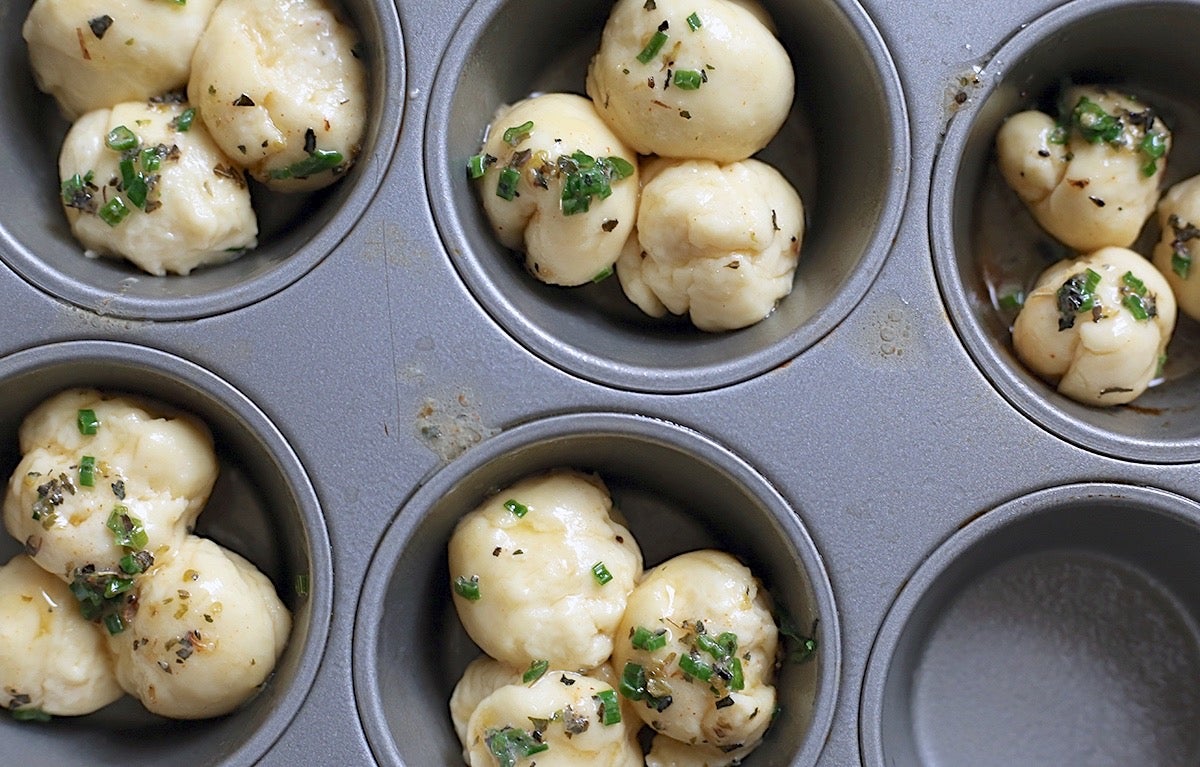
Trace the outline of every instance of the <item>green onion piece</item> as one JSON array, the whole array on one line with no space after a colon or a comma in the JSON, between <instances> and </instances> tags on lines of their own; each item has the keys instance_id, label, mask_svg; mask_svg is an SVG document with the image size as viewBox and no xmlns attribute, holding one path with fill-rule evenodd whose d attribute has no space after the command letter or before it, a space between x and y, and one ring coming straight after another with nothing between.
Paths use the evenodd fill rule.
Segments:
<instances>
[{"instance_id":1,"label":"green onion piece","mask_svg":"<svg viewBox=\"0 0 1200 767\"><path fill-rule=\"evenodd\" d=\"M533 121L527 121L521 125L508 127L502 135L502 140L507 144L514 147L530 136L535 126Z\"/></svg>"},{"instance_id":2,"label":"green onion piece","mask_svg":"<svg viewBox=\"0 0 1200 767\"><path fill-rule=\"evenodd\" d=\"M119 561L119 566L122 571L127 574L132 575L138 574L144 571L141 563L137 556L133 553L126 553Z\"/></svg>"},{"instance_id":3,"label":"green onion piece","mask_svg":"<svg viewBox=\"0 0 1200 767\"><path fill-rule=\"evenodd\" d=\"M633 164L621 157L617 156L611 156L605 158L612 167L615 176L622 179L633 175L636 169Z\"/></svg>"},{"instance_id":4,"label":"green onion piece","mask_svg":"<svg viewBox=\"0 0 1200 767\"><path fill-rule=\"evenodd\" d=\"M46 722L51 721L51 715L36 707L21 707L12 709L10 712L14 720L29 722L27 721Z\"/></svg>"},{"instance_id":5,"label":"green onion piece","mask_svg":"<svg viewBox=\"0 0 1200 767\"><path fill-rule=\"evenodd\" d=\"M1152 316L1143 297L1135 293L1131 293L1125 295L1122 299L1122 304L1133 316L1137 320L1142 321L1147 320Z\"/></svg>"},{"instance_id":6,"label":"green onion piece","mask_svg":"<svg viewBox=\"0 0 1200 767\"><path fill-rule=\"evenodd\" d=\"M1084 139L1091 143L1108 142L1116 141L1121 135L1123 126L1118 118L1105 112L1102 107L1086 97L1081 97L1072 113L1072 121L1078 128Z\"/></svg>"},{"instance_id":7,"label":"green onion piece","mask_svg":"<svg viewBox=\"0 0 1200 767\"><path fill-rule=\"evenodd\" d=\"M611 689L599 691L593 698L597 704L599 718L604 726L609 726L617 724L621 722L621 714L616 692Z\"/></svg>"},{"instance_id":8,"label":"green onion piece","mask_svg":"<svg viewBox=\"0 0 1200 767\"><path fill-rule=\"evenodd\" d=\"M173 120L172 124L175 130L179 132L187 132L191 129L196 113L196 108L191 107L186 109Z\"/></svg>"},{"instance_id":9,"label":"green onion piece","mask_svg":"<svg viewBox=\"0 0 1200 767\"><path fill-rule=\"evenodd\" d=\"M631 643L634 648L652 652L665 646L667 642L667 634L666 629L660 629L656 632L652 632L648 629L639 625L635 630L631 638Z\"/></svg>"},{"instance_id":10,"label":"green onion piece","mask_svg":"<svg viewBox=\"0 0 1200 767\"><path fill-rule=\"evenodd\" d=\"M1047 138L1048 143L1055 145L1062 145L1066 144L1068 137L1068 131L1066 126L1062 125L1056 125Z\"/></svg>"},{"instance_id":11,"label":"green onion piece","mask_svg":"<svg viewBox=\"0 0 1200 767\"><path fill-rule=\"evenodd\" d=\"M1074 275L1065 282L1059 289L1056 295L1059 314L1059 330L1063 331L1074 326L1075 317L1078 313L1092 310L1096 305L1095 290L1098 286L1101 279L1100 275L1088 267L1085 272Z\"/></svg>"},{"instance_id":12,"label":"green onion piece","mask_svg":"<svg viewBox=\"0 0 1200 767\"><path fill-rule=\"evenodd\" d=\"M1161 377L1164 373L1165 368L1168 358L1168 354L1164 353L1159 355L1155 375L1156 378Z\"/></svg>"},{"instance_id":13,"label":"green onion piece","mask_svg":"<svg viewBox=\"0 0 1200 767\"><path fill-rule=\"evenodd\" d=\"M113 577L105 580L101 597L104 599L112 599L128 591L132 588L133 582L131 579Z\"/></svg>"},{"instance_id":14,"label":"green onion piece","mask_svg":"<svg viewBox=\"0 0 1200 767\"><path fill-rule=\"evenodd\" d=\"M307 597L310 593L310 575L306 572L301 572L296 575L295 580L295 592L298 597Z\"/></svg>"},{"instance_id":15,"label":"green onion piece","mask_svg":"<svg viewBox=\"0 0 1200 767\"><path fill-rule=\"evenodd\" d=\"M700 88L705 76L699 70L675 70L673 78L673 82L675 86L683 90L695 90Z\"/></svg>"},{"instance_id":16,"label":"green onion piece","mask_svg":"<svg viewBox=\"0 0 1200 767\"><path fill-rule=\"evenodd\" d=\"M456 594L469 601L476 601L480 599L481 595L479 587L479 578L476 574L469 577L465 576L459 576L455 579L454 586L454 590Z\"/></svg>"},{"instance_id":17,"label":"green onion piece","mask_svg":"<svg viewBox=\"0 0 1200 767\"><path fill-rule=\"evenodd\" d=\"M699 649L708 654L716 660L721 661L731 657L737 651L738 640L736 634L729 632L723 632L715 638L708 634L699 634L696 638L696 644Z\"/></svg>"},{"instance_id":18,"label":"green onion piece","mask_svg":"<svg viewBox=\"0 0 1200 767\"><path fill-rule=\"evenodd\" d=\"M730 674L730 678L727 682L727 687L732 690L739 691L744 689L745 684L744 679L744 675L740 659L736 657L730 657L727 662L727 667Z\"/></svg>"},{"instance_id":19,"label":"green onion piece","mask_svg":"<svg viewBox=\"0 0 1200 767\"><path fill-rule=\"evenodd\" d=\"M124 621L116 612L104 615L103 622L110 635L116 635L122 633L126 627Z\"/></svg>"},{"instance_id":20,"label":"green onion piece","mask_svg":"<svg viewBox=\"0 0 1200 767\"><path fill-rule=\"evenodd\" d=\"M687 17L686 21L689 27L693 32L702 27L702 21L696 12L694 12Z\"/></svg>"},{"instance_id":21,"label":"green onion piece","mask_svg":"<svg viewBox=\"0 0 1200 767\"><path fill-rule=\"evenodd\" d=\"M1140 296L1145 296L1147 291L1144 282L1130 271L1127 271L1122 278L1122 284L1129 291Z\"/></svg>"},{"instance_id":22,"label":"green onion piece","mask_svg":"<svg viewBox=\"0 0 1200 767\"><path fill-rule=\"evenodd\" d=\"M519 518L525 517L529 510L527 506L513 499L509 499L503 503L504 508Z\"/></svg>"},{"instance_id":23,"label":"green onion piece","mask_svg":"<svg viewBox=\"0 0 1200 767\"><path fill-rule=\"evenodd\" d=\"M89 170L84 176L76 173L69 178L64 180L61 185L62 199L65 205L79 207L85 204L90 195L86 186L91 183L94 177L94 171Z\"/></svg>"},{"instance_id":24,"label":"green onion piece","mask_svg":"<svg viewBox=\"0 0 1200 767\"><path fill-rule=\"evenodd\" d=\"M84 435L93 435L97 433L100 423L93 409L79 409L77 415L77 422L80 433Z\"/></svg>"},{"instance_id":25,"label":"green onion piece","mask_svg":"<svg viewBox=\"0 0 1200 767\"><path fill-rule=\"evenodd\" d=\"M516 168L506 167L501 172L498 179L496 191L496 195L506 200L512 201L516 195L516 187L520 180L520 173Z\"/></svg>"},{"instance_id":26,"label":"green onion piece","mask_svg":"<svg viewBox=\"0 0 1200 767\"><path fill-rule=\"evenodd\" d=\"M138 550L144 549L148 543L148 536L139 520L128 513L128 508L122 505L116 505L107 520L106 525L114 535L114 540L117 544L129 549Z\"/></svg>"},{"instance_id":27,"label":"green onion piece","mask_svg":"<svg viewBox=\"0 0 1200 767\"><path fill-rule=\"evenodd\" d=\"M613 580L613 576L601 560L592 565L591 570L594 578L599 585L604 585Z\"/></svg>"},{"instance_id":28,"label":"green onion piece","mask_svg":"<svg viewBox=\"0 0 1200 767\"><path fill-rule=\"evenodd\" d=\"M161 165L162 155L157 147L145 148L140 153L139 160L143 170L148 173L154 173L161 169Z\"/></svg>"},{"instance_id":29,"label":"green onion piece","mask_svg":"<svg viewBox=\"0 0 1200 767\"><path fill-rule=\"evenodd\" d=\"M140 209L145 209L149 189L146 181L142 174L136 173L128 182L124 184L124 190L130 202Z\"/></svg>"},{"instance_id":30,"label":"green onion piece","mask_svg":"<svg viewBox=\"0 0 1200 767\"><path fill-rule=\"evenodd\" d=\"M708 663L700 658L699 654L695 652L691 652L680 656L678 664L680 669L687 675L707 682L711 677L713 670L712 666Z\"/></svg>"},{"instance_id":31,"label":"green onion piece","mask_svg":"<svg viewBox=\"0 0 1200 767\"><path fill-rule=\"evenodd\" d=\"M1139 144L1139 150L1147 157L1147 162L1141 169L1142 174L1147 177L1153 176L1157 169L1157 160L1165 155L1167 147L1166 134L1151 130L1146 133Z\"/></svg>"},{"instance_id":32,"label":"green onion piece","mask_svg":"<svg viewBox=\"0 0 1200 767\"><path fill-rule=\"evenodd\" d=\"M1015 289L1000 296L998 302L1001 309L1008 310L1018 310L1023 306L1025 299L1025 292L1019 289Z\"/></svg>"},{"instance_id":33,"label":"green onion piece","mask_svg":"<svg viewBox=\"0 0 1200 767\"><path fill-rule=\"evenodd\" d=\"M515 767L519 759L525 758L549 750L549 744L538 742L528 732L508 726L498 729L489 729L485 734L485 741L491 754L495 757L500 767Z\"/></svg>"},{"instance_id":34,"label":"green onion piece","mask_svg":"<svg viewBox=\"0 0 1200 767\"><path fill-rule=\"evenodd\" d=\"M85 455L80 458L79 468L78 483L82 486L86 486L90 487L94 486L95 462L95 458L89 455Z\"/></svg>"},{"instance_id":35,"label":"green onion piece","mask_svg":"<svg viewBox=\"0 0 1200 767\"><path fill-rule=\"evenodd\" d=\"M1181 248L1177 248L1173 251L1171 262L1172 271L1178 275L1181 279L1187 279L1189 275L1192 262L1190 254L1185 247Z\"/></svg>"},{"instance_id":36,"label":"green onion piece","mask_svg":"<svg viewBox=\"0 0 1200 767\"><path fill-rule=\"evenodd\" d=\"M340 152L333 150L313 149L306 158L298 161L284 168L271 170L269 175L272 179L281 180L292 178L303 179L321 172L334 169L343 164L344 158Z\"/></svg>"},{"instance_id":37,"label":"green onion piece","mask_svg":"<svg viewBox=\"0 0 1200 767\"><path fill-rule=\"evenodd\" d=\"M130 212L130 208L118 197L113 197L103 206L98 210L98 215L104 222L113 227L117 226L127 217Z\"/></svg>"},{"instance_id":38,"label":"green onion piece","mask_svg":"<svg viewBox=\"0 0 1200 767\"><path fill-rule=\"evenodd\" d=\"M490 165L496 162L496 158L488 154L476 154L469 158L467 164L467 168L468 174L471 179L477 179L482 177Z\"/></svg>"},{"instance_id":39,"label":"green onion piece","mask_svg":"<svg viewBox=\"0 0 1200 767\"><path fill-rule=\"evenodd\" d=\"M544 659L532 661L528 670L523 673L522 680L523 683L528 684L535 681L543 676L549 668L549 661Z\"/></svg>"},{"instance_id":40,"label":"green onion piece","mask_svg":"<svg viewBox=\"0 0 1200 767\"><path fill-rule=\"evenodd\" d=\"M647 64L660 52L668 37L665 31L661 29L655 32L641 52L637 56L638 61L643 64Z\"/></svg>"},{"instance_id":41,"label":"green onion piece","mask_svg":"<svg viewBox=\"0 0 1200 767\"><path fill-rule=\"evenodd\" d=\"M607 266L591 278L591 282L598 283L613 275L614 271L613 266Z\"/></svg>"},{"instance_id":42,"label":"green onion piece","mask_svg":"<svg viewBox=\"0 0 1200 767\"><path fill-rule=\"evenodd\" d=\"M647 680L644 668L640 665L632 662L627 662L623 668L621 678L618 684L618 689L622 696L635 701L641 700L646 697L646 688Z\"/></svg>"},{"instance_id":43,"label":"green onion piece","mask_svg":"<svg viewBox=\"0 0 1200 767\"><path fill-rule=\"evenodd\" d=\"M121 152L136 148L140 142L137 137L126 125L121 125L112 129L107 135L105 140L106 146L113 150Z\"/></svg>"}]
</instances>

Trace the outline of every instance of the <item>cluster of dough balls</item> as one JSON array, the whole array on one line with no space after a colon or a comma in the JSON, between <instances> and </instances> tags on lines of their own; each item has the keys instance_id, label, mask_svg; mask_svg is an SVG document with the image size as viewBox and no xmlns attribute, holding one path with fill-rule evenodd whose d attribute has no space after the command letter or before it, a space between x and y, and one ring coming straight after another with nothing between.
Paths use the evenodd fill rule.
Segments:
<instances>
[{"instance_id":1,"label":"cluster of dough balls","mask_svg":"<svg viewBox=\"0 0 1200 767\"><path fill-rule=\"evenodd\" d=\"M730 555L710 549L679 555L644 573L640 548L626 527L613 517L612 500L599 476L558 468L523 479L493 495L460 520L447 547L455 606L466 632L485 654L468 665L454 690L448 707L468 765L493 767L509 758L529 757L545 765L601 764L619 766L702 764L718 767L738 763L761 742L775 706L774 672L779 638L768 596L750 570ZM644 723L656 732L649 756L644 756L637 735Z\"/></svg>"},{"instance_id":2,"label":"cluster of dough balls","mask_svg":"<svg viewBox=\"0 0 1200 767\"><path fill-rule=\"evenodd\" d=\"M72 231L89 254L124 258L152 275L187 274L199 267L228 261L257 245L258 227L245 174L276 192L311 191L339 180L357 157L364 132L367 94L365 70L357 55L357 32L337 15L328 0L192 0L186 3L158 0L34 0L23 29L37 86L56 98L62 113L73 122L59 155L63 203Z\"/></svg>"},{"instance_id":3,"label":"cluster of dough balls","mask_svg":"<svg viewBox=\"0 0 1200 767\"><path fill-rule=\"evenodd\" d=\"M1064 396L1089 405L1123 405L1142 395L1161 370L1176 321L1176 291L1185 310L1190 301L1183 298L1189 258L1189 199L1200 187L1181 183L1159 204L1161 183L1172 141L1171 133L1151 108L1134 97L1108 88L1091 85L1067 87L1062 94L1058 119L1034 109L1009 116L996 136L999 171L1045 231L1080 254L1048 266L1027 296L1013 326L1014 351L1029 369L1054 384ZM1158 205L1164 237L1152 262L1130 249Z\"/></svg>"},{"instance_id":4,"label":"cluster of dough balls","mask_svg":"<svg viewBox=\"0 0 1200 767\"><path fill-rule=\"evenodd\" d=\"M290 634L291 616L268 579L243 557L191 532L216 480L218 467L211 435L200 420L141 399L89 389L68 389L43 402L26 416L18 432L22 457L9 480L3 504L4 526L25 548L0 571L0 705L26 716L87 714L106 705L125 692L137 697L149 711L173 718L205 718L230 712L254 694L271 672Z\"/></svg>"},{"instance_id":5,"label":"cluster of dough balls","mask_svg":"<svg viewBox=\"0 0 1200 767\"><path fill-rule=\"evenodd\" d=\"M617 0L610 14L586 76L586 95L541 94L500 110L494 117L480 154L470 160L471 175L480 179L484 209L501 244L525 253L526 268L539 280L554 285L576 286L617 273L625 295L650 316L687 315L703 331L723 331L745 327L764 319L791 290L804 228L804 212L799 195L777 170L750 157L774 137L789 114L794 94L794 72L766 11L756 2L740 0L659 1Z\"/></svg>"}]
</instances>

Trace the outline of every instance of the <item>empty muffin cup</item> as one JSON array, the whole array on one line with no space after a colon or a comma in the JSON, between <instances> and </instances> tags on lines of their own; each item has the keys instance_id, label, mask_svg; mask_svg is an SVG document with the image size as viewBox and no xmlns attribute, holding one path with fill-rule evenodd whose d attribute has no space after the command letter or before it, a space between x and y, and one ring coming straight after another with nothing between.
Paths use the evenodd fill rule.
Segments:
<instances>
[{"instance_id":1,"label":"empty muffin cup","mask_svg":"<svg viewBox=\"0 0 1200 767\"><path fill-rule=\"evenodd\" d=\"M880 270L898 226L908 184L909 158L906 108L893 63L875 27L859 5L851 0L800 3L764 2L794 67L797 94L790 114L776 138L757 156L778 168L802 196L807 220L793 290L764 321L738 331L702 333L685 317L651 318L626 298L616 278L569 289L543 284L526 272L522 257L499 244L482 209L478 186L468 178L467 160L477 153L495 110L538 92L584 93L586 71L613 3L595 2L556 5L540 0L487 0L472 5L447 49L431 91L425 159L433 212L449 257L475 298L503 328L538 356L574 375L610 386L634 391L677 392L711 389L750 378L794 358L834 328L862 298Z\"/></svg>"},{"instance_id":2,"label":"empty muffin cup","mask_svg":"<svg viewBox=\"0 0 1200 767\"><path fill-rule=\"evenodd\" d=\"M85 248L73 236L63 209L58 156L68 127L53 98L37 90L30 68L26 44L21 35L23 5L4 8L3 46L8 53L0 63L0 79L7 104L24 104L26 108L9 110L0 127L0 182L22 193L11 195L0 231L0 259L30 283L53 296L99 314L154 321L192 319L235 310L279 292L309 272L341 242L367 208L390 161L398 135L405 75L399 22L394 4L383 0L335 0L359 33L361 58L368 72L368 111L361 152L344 178L320 191L303 194L271 193L252 181L249 188L258 222L258 246L227 263L201 267L187 275L154 276L121 259L85 256Z\"/></svg>"},{"instance_id":3,"label":"empty muffin cup","mask_svg":"<svg viewBox=\"0 0 1200 767\"><path fill-rule=\"evenodd\" d=\"M1193 574L1200 551L1200 507L1194 501L1156 489L1112 484L1081 484L1041 490L987 512L954 534L922 564L901 591L880 630L866 671L861 710L863 757L869 767L901 766L1049 764L1195 764L1200 757L1200 688L1200 586Z\"/></svg>"},{"instance_id":4,"label":"empty muffin cup","mask_svg":"<svg viewBox=\"0 0 1200 767\"><path fill-rule=\"evenodd\" d=\"M823 562L793 509L761 476L723 448L696 432L662 421L634 415L585 413L557 416L520 425L480 444L441 470L409 498L375 552L360 599L355 627L353 676L358 707L372 751L382 765L458 764L463 752L451 722L448 700L467 663L482 654L462 629L452 599L446 546L458 520L492 493L532 474L561 466L599 474L642 549L647 568L681 552L708 547L722 548L741 559L763 582L778 610L818 642L816 652L807 662L783 662L776 679L779 711L762 744L744 762L747 766L773 764L814 765L830 728L840 672L839 622Z\"/></svg>"},{"instance_id":5,"label":"empty muffin cup","mask_svg":"<svg viewBox=\"0 0 1200 767\"><path fill-rule=\"evenodd\" d=\"M44 400L67 388L88 388L143 397L192 414L207 425L212 432L220 470L215 487L197 522L196 532L245 557L269 578L292 616L291 634L272 674L254 696L231 714L212 719L175 721L149 713L130 696L83 717L57 717L48 723L18 721L11 716L0 716L0 742L9 758L31 765L56 765L94 761L129 764L179 762L207 765L250 765L260 760L297 713L311 686L326 642L333 587L328 536L314 490L288 442L257 407L223 380L183 359L145 347L106 341L79 341L35 347L0 359L0 388L6 393L0 411L0 462L6 482L20 459L17 431L24 417ZM0 559L6 562L22 550L21 544L4 533L0 546Z\"/></svg>"},{"instance_id":6,"label":"empty muffin cup","mask_svg":"<svg viewBox=\"0 0 1200 767\"><path fill-rule=\"evenodd\" d=\"M1023 27L998 50L980 74L982 84L951 120L935 165L931 191L931 231L935 270L953 322L970 354L1003 396L1034 421L1068 441L1104 454L1136 461L1179 463L1200 460L1200 424L1194 404L1200 393L1200 330L1194 320L1180 316L1160 374L1145 393L1126 406L1085 406L1062 395L1023 366L1012 348L1011 329L1016 311L1010 304L1022 292L1027 292L1042 269L1072 253L1040 228L997 171L995 146L998 129L1011 114L1035 108L1053 115L1063 84L1102 84L1139 97L1172 130L1173 142L1162 184L1164 188L1200 172L1200 102L1185 84L1200 75L1200 64L1187 55L1188 42L1200 33L1200 8L1184 2L1101 2L1069 2ZM1159 235L1158 216L1152 216L1131 248L1149 259Z\"/></svg>"}]
</instances>

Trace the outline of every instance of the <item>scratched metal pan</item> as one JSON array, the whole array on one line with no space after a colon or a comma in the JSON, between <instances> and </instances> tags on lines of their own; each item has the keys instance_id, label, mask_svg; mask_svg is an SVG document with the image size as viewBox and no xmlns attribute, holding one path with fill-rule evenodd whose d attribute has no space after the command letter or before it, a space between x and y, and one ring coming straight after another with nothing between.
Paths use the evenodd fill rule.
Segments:
<instances>
[{"instance_id":1,"label":"scratched metal pan","mask_svg":"<svg viewBox=\"0 0 1200 767\"><path fill-rule=\"evenodd\" d=\"M70 233L58 196L58 152L69 125L52 100L38 91L31 76L21 29L31 2L9 2L0 7L0 38L5 56L0 60L0 100L9 106L10 120L0 146L0 186L23 191L7 198L0 226L1 257L14 272L46 292L97 314L154 321L192 319L234 310L272 296L306 274L332 251L368 208L393 151L405 92L398 17L393 6L368 0L345 0L341 4L360 32L363 54L370 73L369 118L361 154L345 181L317 193L301 195L271 194L252 184L252 199L259 225L259 246L230 263L197 271L186 279L150 276L122 260L81 258L82 248Z\"/></svg>"}]
</instances>

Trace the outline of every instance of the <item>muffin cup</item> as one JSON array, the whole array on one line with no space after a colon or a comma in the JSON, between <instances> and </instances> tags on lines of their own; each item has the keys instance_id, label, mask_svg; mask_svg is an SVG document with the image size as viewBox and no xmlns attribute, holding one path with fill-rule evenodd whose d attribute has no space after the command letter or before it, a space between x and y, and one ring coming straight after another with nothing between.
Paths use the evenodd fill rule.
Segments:
<instances>
[{"instance_id":1,"label":"muffin cup","mask_svg":"<svg viewBox=\"0 0 1200 767\"><path fill-rule=\"evenodd\" d=\"M355 694L367 738L379 763L389 765L460 764L462 749L451 724L448 700L466 664L481 654L462 628L452 603L446 549L456 522L489 495L521 478L557 466L598 472L643 550L647 568L683 551L707 547L722 548L741 558L764 583L780 613L790 616L805 634L816 621L817 653L808 663L784 662L776 680L780 710L762 745L743 764L814 765L830 728L840 671L839 624L831 589L819 554L790 506L760 475L723 448L693 431L662 421L622 414L571 414L523 424L484 442L432 476L406 503L375 553L360 598L353 645Z\"/></svg>"},{"instance_id":2,"label":"muffin cup","mask_svg":"<svg viewBox=\"0 0 1200 767\"><path fill-rule=\"evenodd\" d=\"M259 693L232 714L211 720L174 721L150 714L129 696L87 717L58 717L48 724L18 722L10 717L0 717L0 744L8 758L28 765L77 763L83 754L97 763L182 763L205 765L249 765L261 758L292 720L312 685L328 634L333 586L328 538L318 501L302 466L284 438L257 407L222 380L187 361L153 349L116 342L81 341L35 347L0 359L0 461L5 483L20 459L17 431L27 413L50 396L66 388L84 387L143 396L191 413L207 424L213 434L221 472L209 501L197 522L197 532L246 557L270 578L293 617L292 633L273 673ZM0 541L0 560L5 562L22 550L21 544L5 534Z\"/></svg>"},{"instance_id":3,"label":"muffin cup","mask_svg":"<svg viewBox=\"0 0 1200 767\"><path fill-rule=\"evenodd\" d=\"M995 136L1006 116L1034 107L1054 114L1054 101L1064 82L1112 84L1136 94L1164 120L1174 133L1163 188L1200 172L1200 101L1186 84L1200 77L1200 62L1187 53L1200 30L1200 8L1191 2L1087 1L1064 4L1019 30L998 50L979 75L981 85L953 117L936 161L931 189L931 232L935 270L954 325L971 355L1003 396L1034 421L1066 440L1103 454L1137 461L1176 463L1200 461L1200 413L1193 404L1200 398L1200 324L1181 316L1170 345L1162 380L1128 406L1093 408L1070 400L1028 371L1014 355L1010 330L1014 314L1000 308L999 297L1007 288L1029 288L1042 269L1071 252L1041 231L996 169ZM1149 259L1160 230L1153 215L1132 248Z\"/></svg>"},{"instance_id":4,"label":"muffin cup","mask_svg":"<svg viewBox=\"0 0 1200 767\"><path fill-rule=\"evenodd\" d=\"M361 154L344 179L316 193L297 195L272 194L256 183L250 186L259 228L258 246L229 263L201 268L188 275L151 276L123 259L85 257L83 247L72 235L62 206L58 170L59 151L68 127L53 98L37 90L29 67L26 43L21 37L22 17L18 13L28 4L14 3L0 11L0 19L6 19L0 44L7 53L0 61L0 92L6 104L28 107L7 109L0 123L0 186L21 192L8 195L0 228L0 258L21 277L51 295L98 314L155 321L193 319L238 309L273 295L309 272L341 242L370 204L394 151L406 89L401 35L395 5L384 0L338 0L358 29L369 74L369 111Z\"/></svg>"},{"instance_id":5,"label":"muffin cup","mask_svg":"<svg viewBox=\"0 0 1200 767\"><path fill-rule=\"evenodd\" d=\"M482 210L477 190L466 174L466 160L478 151L495 109L541 91L583 92L588 61L596 50L611 2L555 4L540 0L483 1L470 8L447 49L433 85L426 128L426 172L435 218L451 260L475 297L501 326L538 356L579 377L626 390L676 393L709 389L750 378L794 358L834 328L862 298L880 270L898 226L908 184L909 152L906 108L894 66L872 22L854 0L826 0L804 3L764 2L793 61L797 83L792 113L775 140L757 156L780 169L802 196L808 218L793 290L764 321L740 331L710 335L694 328L686 317L650 318L625 297L616 278L576 288L549 287L525 272L521 257L499 245Z\"/></svg>"},{"instance_id":6,"label":"muffin cup","mask_svg":"<svg viewBox=\"0 0 1200 767\"><path fill-rule=\"evenodd\" d=\"M1200 688L1200 584L1194 575L1200 556L1200 505L1182 497L1150 488L1098 483L1054 487L1020 498L978 517L939 547L907 582L885 620L870 657L863 690L860 730L866 766L960 763L967 754L972 765L1053 764L1194 764L1200 756Z\"/></svg>"}]
</instances>

